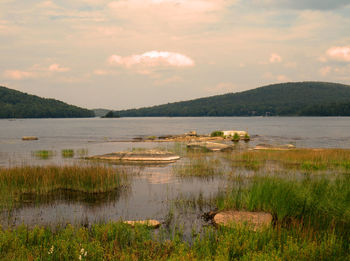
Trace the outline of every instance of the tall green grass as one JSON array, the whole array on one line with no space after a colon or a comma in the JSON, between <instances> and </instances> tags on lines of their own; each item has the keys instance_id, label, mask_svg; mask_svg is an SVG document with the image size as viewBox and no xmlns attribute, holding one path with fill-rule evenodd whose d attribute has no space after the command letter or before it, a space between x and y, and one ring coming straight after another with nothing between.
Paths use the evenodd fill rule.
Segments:
<instances>
[{"instance_id":1,"label":"tall green grass","mask_svg":"<svg viewBox=\"0 0 350 261\"><path fill-rule=\"evenodd\" d=\"M205 228L203 233L194 235L190 243L185 241L180 231L169 234L165 231L155 233L143 226L138 226L134 229L125 224L118 222L117 223L99 224L94 225L90 228L68 226L54 231L48 228L40 227L29 229L24 226L7 230L0 229L0 260L7 260L346 260L350 258L349 254L343 246L341 238L332 232L316 234L298 229L274 229L270 228L257 232L252 231L245 227L220 228L218 231L213 228Z\"/></svg>"},{"instance_id":2,"label":"tall green grass","mask_svg":"<svg viewBox=\"0 0 350 261\"><path fill-rule=\"evenodd\" d=\"M43 195L58 190L68 190L86 193L102 193L112 191L120 188L128 184L128 176L125 169L118 169L106 166L98 165L90 165L80 166L77 165L73 166L30 166L6 168L0 169L0 206L5 207L9 204L17 202L23 194Z\"/></svg>"},{"instance_id":3,"label":"tall green grass","mask_svg":"<svg viewBox=\"0 0 350 261\"><path fill-rule=\"evenodd\" d=\"M276 177L268 177L256 176L250 183L242 185L238 182L232 185L232 189L217 197L217 207L220 209L243 209L253 211L265 211L272 214L276 223L283 225L298 224L301 226L311 228L316 231L325 231L331 229L344 236L350 237L350 175L339 175L331 179L326 177L312 178L308 177L301 179L284 179ZM347 242L350 243L349 238Z\"/></svg>"},{"instance_id":4,"label":"tall green grass","mask_svg":"<svg viewBox=\"0 0 350 261\"><path fill-rule=\"evenodd\" d=\"M225 158L231 162L233 166L252 166L256 168L263 166L268 162L279 162L284 168L295 169L299 169L307 171L330 170L350 171L350 150L342 149L296 149L298 150L276 151L272 150L235 152L236 153L225 154Z\"/></svg>"}]
</instances>

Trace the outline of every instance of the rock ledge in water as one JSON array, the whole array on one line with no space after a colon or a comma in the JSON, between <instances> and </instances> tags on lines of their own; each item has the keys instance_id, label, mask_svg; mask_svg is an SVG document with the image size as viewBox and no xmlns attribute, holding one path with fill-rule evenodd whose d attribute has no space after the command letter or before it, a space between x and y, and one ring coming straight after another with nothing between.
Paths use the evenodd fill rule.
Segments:
<instances>
[{"instance_id":1,"label":"rock ledge in water","mask_svg":"<svg viewBox=\"0 0 350 261\"><path fill-rule=\"evenodd\" d=\"M205 142L196 142L188 143L187 146L189 148L200 148L205 149L211 151L223 151L227 150L232 149L232 146L225 144L221 143L209 142L203 141Z\"/></svg>"},{"instance_id":2,"label":"rock ledge in water","mask_svg":"<svg viewBox=\"0 0 350 261\"><path fill-rule=\"evenodd\" d=\"M23 136L22 139L23 141L38 140L38 137L34 136Z\"/></svg>"},{"instance_id":3,"label":"rock ledge in water","mask_svg":"<svg viewBox=\"0 0 350 261\"><path fill-rule=\"evenodd\" d=\"M113 161L136 162L140 162L163 163L169 163L174 162L180 158L179 156L172 153L171 152L155 150L142 150L140 151L134 151L118 152L107 154L94 156L87 158L89 159L104 160Z\"/></svg>"},{"instance_id":4,"label":"rock ledge in water","mask_svg":"<svg viewBox=\"0 0 350 261\"><path fill-rule=\"evenodd\" d=\"M266 227L271 225L272 220L272 216L270 213L262 212L258 212L236 211L224 211L216 214L213 219L214 224L218 226L241 225L247 224L250 227L255 231L260 228Z\"/></svg>"},{"instance_id":5,"label":"rock ledge in water","mask_svg":"<svg viewBox=\"0 0 350 261\"><path fill-rule=\"evenodd\" d=\"M259 144L253 149L256 150L282 150L280 151L285 150L291 150L296 148L295 146L291 144L287 144L283 145L274 146L270 144Z\"/></svg>"}]
</instances>

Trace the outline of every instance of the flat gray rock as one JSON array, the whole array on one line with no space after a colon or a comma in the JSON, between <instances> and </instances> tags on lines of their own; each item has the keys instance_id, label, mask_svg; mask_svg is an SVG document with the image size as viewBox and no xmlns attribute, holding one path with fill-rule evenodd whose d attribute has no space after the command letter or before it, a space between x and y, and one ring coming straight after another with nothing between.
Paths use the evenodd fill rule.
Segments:
<instances>
[{"instance_id":1,"label":"flat gray rock","mask_svg":"<svg viewBox=\"0 0 350 261\"><path fill-rule=\"evenodd\" d=\"M219 143L205 141L203 142L195 142L189 143L188 142L187 147L192 148L199 148L206 149L210 151L222 151L227 150L232 148L232 146L227 144Z\"/></svg>"},{"instance_id":2,"label":"flat gray rock","mask_svg":"<svg viewBox=\"0 0 350 261\"><path fill-rule=\"evenodd\" d=\"M89 157L89 159L102 160L114 161L135 162L146 162L163 163L174 162L180 158L179 156L172 153L171 152L155 150L142 150L138 151L134 151L118 152L108 154L100 155Z\"/></svg>"}]
</instances>

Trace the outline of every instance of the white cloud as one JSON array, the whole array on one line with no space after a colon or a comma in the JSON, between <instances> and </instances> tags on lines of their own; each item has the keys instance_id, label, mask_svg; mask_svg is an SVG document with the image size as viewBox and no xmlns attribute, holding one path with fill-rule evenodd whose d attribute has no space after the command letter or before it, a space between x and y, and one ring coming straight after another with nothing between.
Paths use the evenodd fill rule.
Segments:
<instances>
[{"instance_id":1,"label":"white cloud","mask_svg":"<svg viewBox=\"0 0 350 261\"><path fill-rule=\"evenodd\" d=\"M329 66L325 66L326 67L322 67L320 70L320 74L323 76L327 76L332 70L333 69Z\"/></svg>"},{"instance_id":2,"label":"white cloud","mask_svg":"<svg viewBox=\"0 0 350 261\"><path fill-rule=\"evenodd\" d=\"M53 72L66 72L70 70L70 68L66 67L62 67L58 64L51 64L48 69L48 71Z\"/></svg>"},{"instance_id":3,"label":"white cloud","mask_svg":"<svg viewBox=\"0 0 350 261\"><path fill-rule=\"evenodd\" d=\"M340 61L350 62L350 46L335 46L337 47L332 47L329 49L328 49L326 53L329 58L333 60Z\"/></svg>"},{"instance_id":4,"label":"white cloud","mask_svg":"<svg viewBox=\"0 0 350 261\"><path fill-rule=\"evenodd\" d=\"M279 55L275 53L273 53L272 55L271 53L270 60L269 58L270 63L278 63L282 62L282 57Z\"/></svg>"},{"instance_id":5,"label":"white cloud","mask_svg":"<svg viewBox=\"0 0 350 261\"><path fill-rule=\"evenodd\" d=\"M37 75L33 72L17 70L6 70L5 72L4 70L3 76L6 78L15 80L19 80L27 78L33 78Z\"/></svg>"},{"instance_id":6,"label":"white cloud","mask_svg":"<svg viewBox=\"0 0 350 261\"><path fill-rule=\"evenodd\" d=\"M32 66L29 69L25 70L5 70L3 74L4 77L9 79L18 80L29 78L47 77L53 75L51 74L57 73L66 72L70 70L70 68L66 67L62 67L58 64L51 64L51 65L47 67L43 67L37 64Z\"/></svg>"},{"instance_id":7,"label":"white cloud","mask_svg":"<svg viewBox=\"0 0 350 261\"><path fill-rule=\"evenodd\" d=\"M169 52L163 51L149 51L151 52L146 52L142 54L137 54L125 57L120 56L116 55L112 55L109 59L109 63L112 65L116 65L123 66L127 68L130 68L136 65L139 65L149 67L165 66L180 67L187 67L194 66L195 62L190 58L185 55L178 53Z\"/></svg>"}]
</instances>

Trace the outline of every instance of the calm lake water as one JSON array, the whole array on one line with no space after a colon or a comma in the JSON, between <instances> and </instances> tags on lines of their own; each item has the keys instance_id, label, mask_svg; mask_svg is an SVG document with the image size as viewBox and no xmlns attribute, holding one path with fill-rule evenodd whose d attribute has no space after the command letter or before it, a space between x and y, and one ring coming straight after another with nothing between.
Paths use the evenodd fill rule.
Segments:
<instances>
[{"instance_id":1,"label":"calm lake water","mask_svg":"<svg viewBox=\"0 0 350 261\"><path fill-rule=\"evenodd\" d=\"M240 130L247 130L253 139L248 146L253 146L259 143L282 144L290 143L300 147L350 148L350 117L209 117L207 118L136 118L102 119L98 118L86 119L42 119L0 120L0 167L20 165L69 164L76 163L82 155L93 155L113 152L140 147L148 147L167 146L167 144L136 142L130 142L133 138L137 137L179 134L195 130L200 134L207 134L215 130L229 129ZM208 180L197 178L190 178L186 179L175 177L172 173L173 164L165 166L154 167L134 167L140 173L133 177L130 188L111 199L97 203L85 202L60 198L38 204L28 204L14 210L10 213L2 212L0 216L2 225L17 225L23 223L32 226L37 224L52 225L71 223L92 223L104 221L123 219L143 219L150 218L165 221L172 206L171 202L175 199L182 196L196 196L211 197L220 190L225 189L227 181L220 178ZM181 222L188 227L195 225L204 225L200 215L210 209L176 212L182 216ZM44 159L36 156L35 151L44 150L50 151L50 155ZM67 149L74 150L75 154L70 158L66 158L61 155L61 151ZM36 141L22 141L21 136L36 136L40 139ZM181 164L182 160L176 164Z\"/></svg>"}]
</instances>

